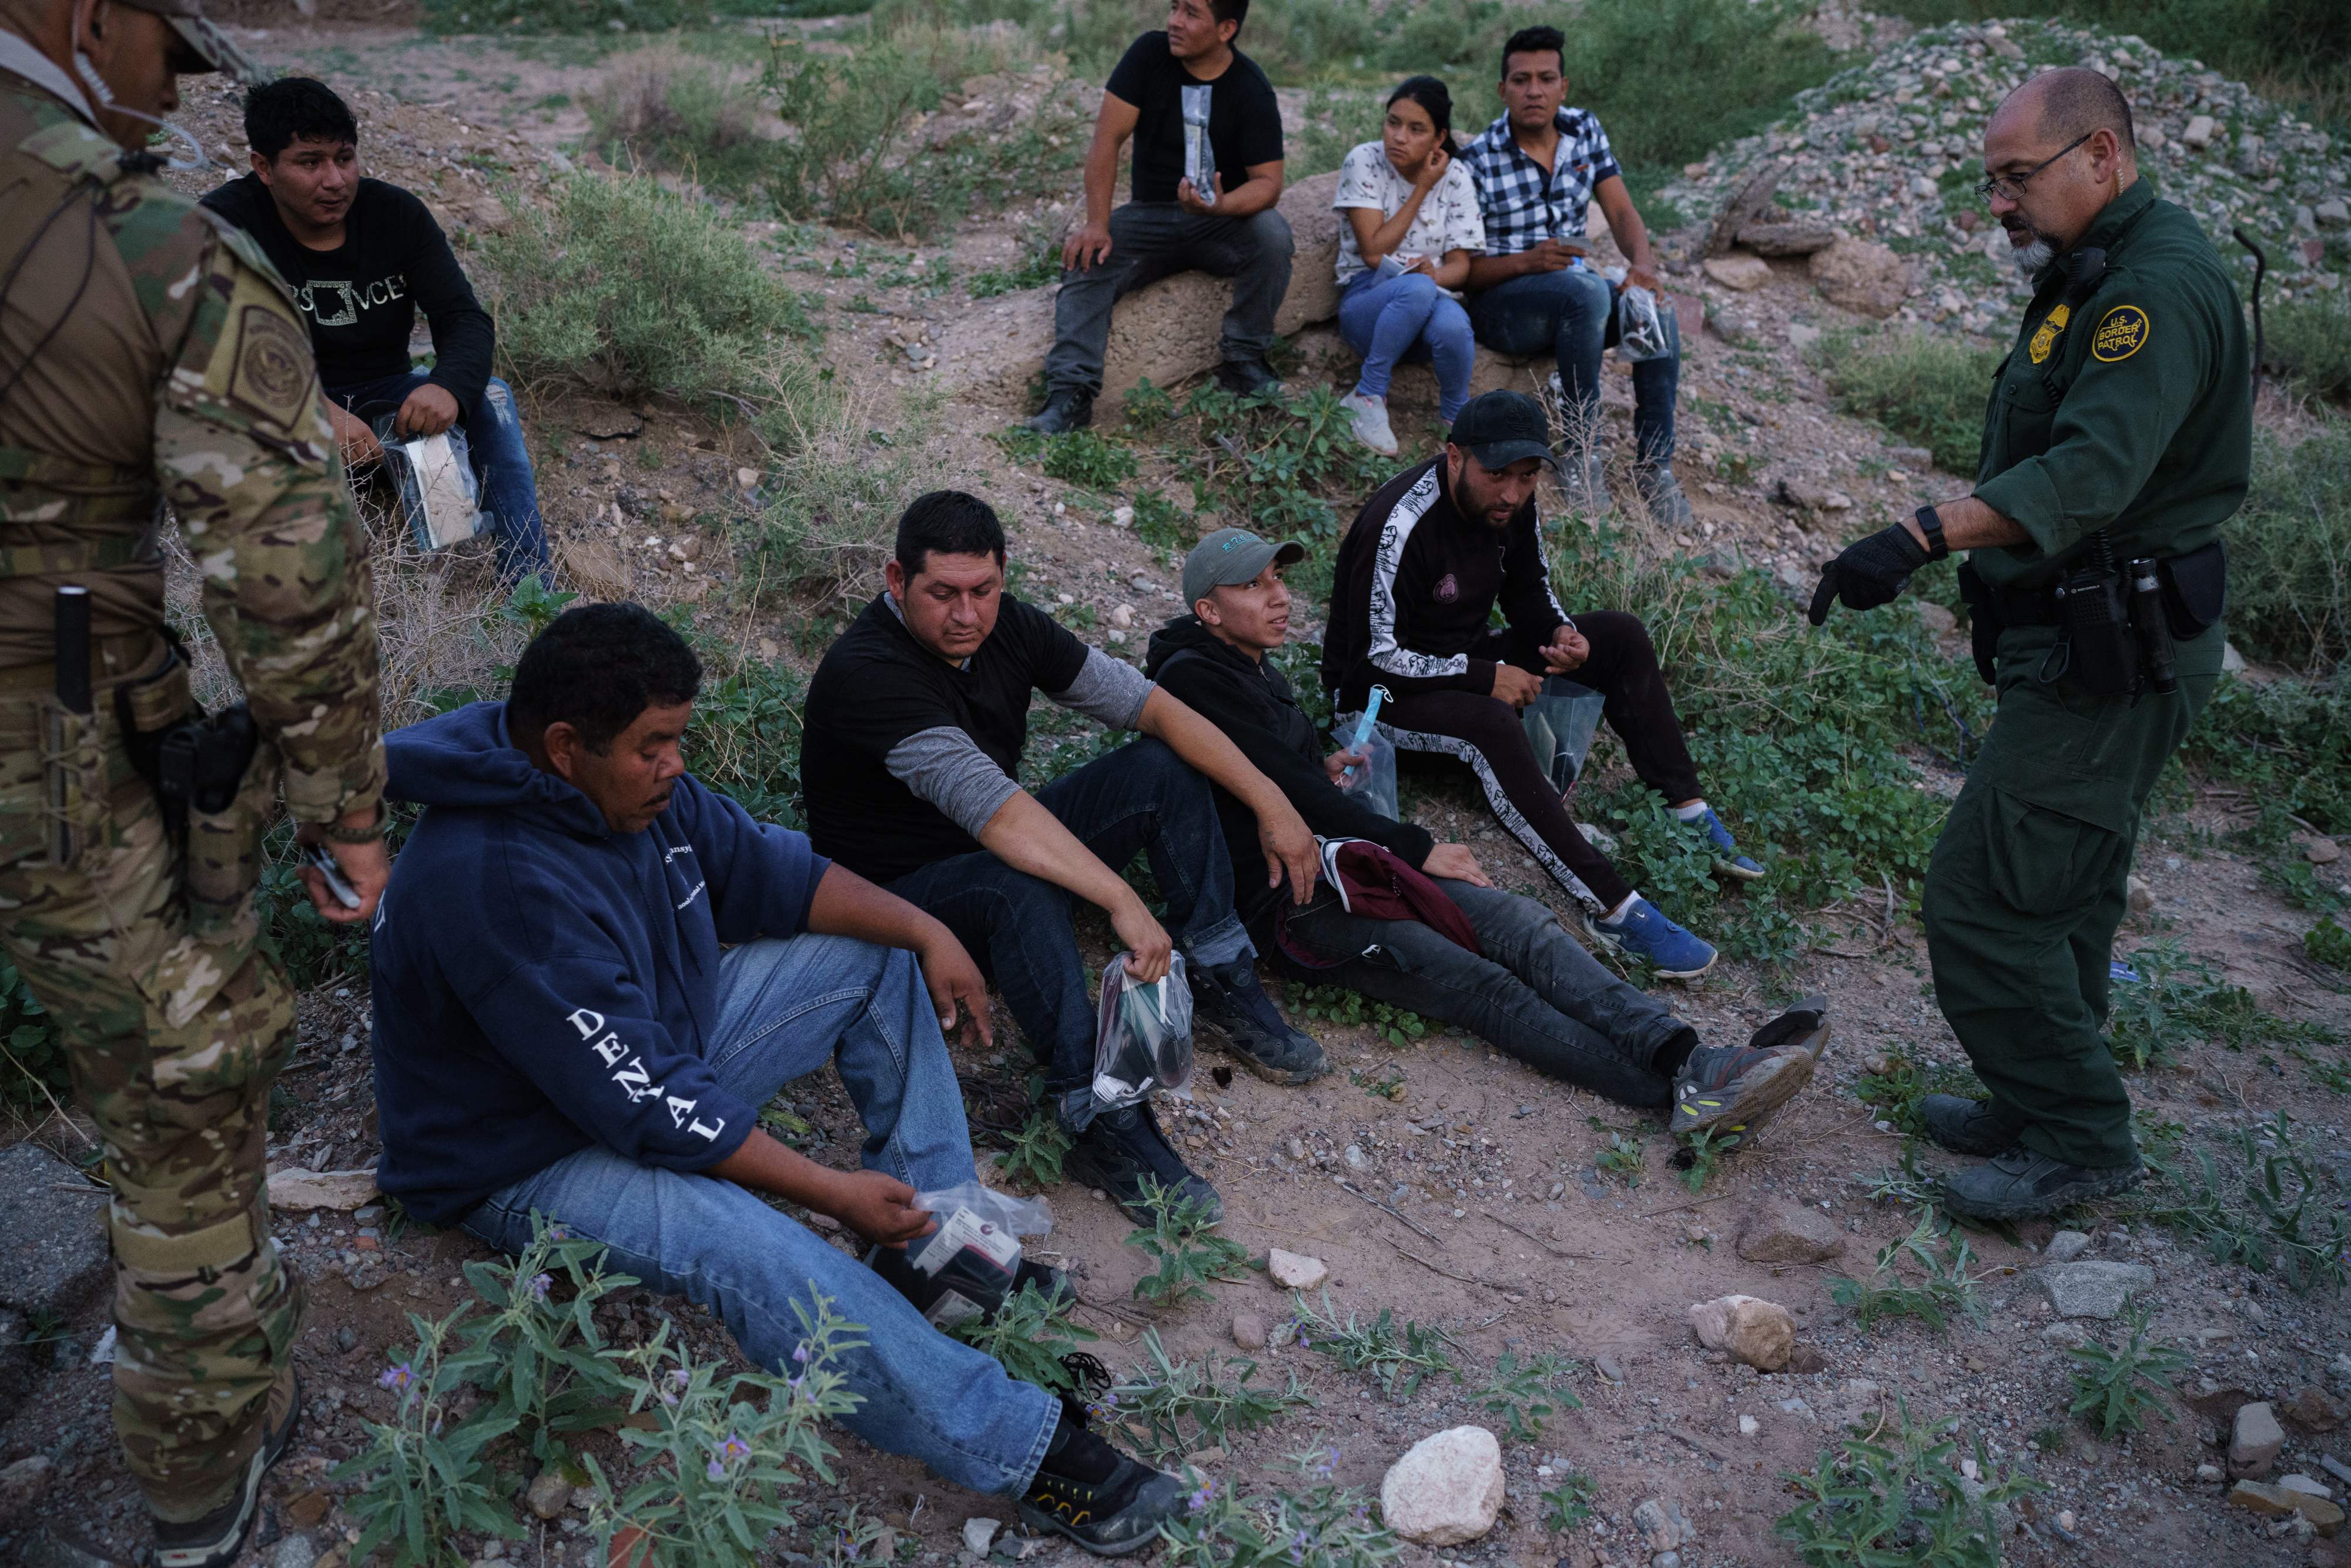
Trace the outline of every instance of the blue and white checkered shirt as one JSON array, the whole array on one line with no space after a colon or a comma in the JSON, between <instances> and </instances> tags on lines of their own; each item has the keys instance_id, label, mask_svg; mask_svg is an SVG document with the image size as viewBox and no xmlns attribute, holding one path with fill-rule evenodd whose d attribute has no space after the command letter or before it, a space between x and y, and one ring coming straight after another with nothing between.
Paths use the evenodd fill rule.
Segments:
<instances>
[{"instance_id":1,"label":"blue and white checkered shirt","mask_svg":"<svg viewBox=\"0 0 2351 1568\"><path fill-rule=\"evenodd\" d=\"M1578 239L1585 235L1587 211L1597 183L1622 173L1598 119L1580 108L1562 108L1554 120L1560 137L1551 171L1521 151L1513 138L1507 114L1496 120L1461 152L1476 181L1486 233L1486 254L1498 256L1522 252L1543 239Z\"/></svg>"}]
</instances>

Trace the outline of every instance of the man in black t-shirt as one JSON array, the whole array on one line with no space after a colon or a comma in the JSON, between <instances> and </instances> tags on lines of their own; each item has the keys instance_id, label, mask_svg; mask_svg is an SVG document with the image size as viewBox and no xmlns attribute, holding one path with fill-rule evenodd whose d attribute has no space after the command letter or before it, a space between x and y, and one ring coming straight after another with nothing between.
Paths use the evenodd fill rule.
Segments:
<instances>
[{"instance_id":1,"label":"man in black t-shirt","mask_svg":"<svg viewBox=\"0 0 2351 1568\"><path fill-rule=\"evenodd\" d=\"M1113 308L1117 298L1169 274L1195 267L1235 278L1232 305L1224 318L1217 379L1236 393L1279 392L1281 385L1265 361L1277 310L1289 287L1293 246L1290 228L1275 205L1282 191L1282 133L1278 102L1261 68L1232 47L1249 0L1170 0L1167 28L1141 36L1128 49L1108 81L1084 169L1085 218L1063 244L1064 276L1056 304L1056 342L1046 362L1048 402L1029 427L1051 434L1087 425L1101 388ZM1134 141L1131 201L1113 211L1119 150L1131 136ZM1191 172L1213 164L1205 190ZM1201 99L1206 99L1206 125L1197 124Z\"/></svg>"},{"instance_id":2,"label":"man in black t-shirt","mask_svg":"<svg viewBox=\"0 0 2351 1568\"><path fill-rule=\"evenodd\" d=\"M243 112L252 172L206 194L203 204L254 236L291 287L307 322L338 439L352 469L381 459L378 421L403 438L462 428L482 494L481 507L494 518L499 570L507 579L547 570L549 552L528 452L510 388L492 374L494 329L431 212L413 193L358 173L356 119L328 87L310 78L287 78L251 91ZM420 306L430 327L435 361L429 371L412 369L409 343Z\"/></svg>"},{"instance_id":3,"label":"man in black t-shirt","mask_svg":"<svg viewBox=\"0 0 2351 1568\"><path fill-rule=\"evenodd\" d=\"M802 778L810 839L817 851L934 915L978 958L1047 1066L1047 1095L1074 1142L1066 1167L1140 1215L1146 1180L1216 1205L1215 1190L1182 1164L1144 1104L1102 1111L1093 1093L1096 1018L1071 920L1076 899L1104 911L1128 954L1127 972L1146 985L1168 975L1173 948L1184 949L1196 1019L1262 1079L1301 1083L1328 1070L1321 1048L1283 1021L1256 980L1253 947L1236 913L1232 873L1211 791L1212 781L1252 810L1270 883L1311 890L1317 867L1314 840L1294 809L1223 734L1128 665L1088 647L1043 612L1004 593L1005 537L995 513L976 497L946 490L917 498L901 519L885 589L825 655L805 706ZM1017 782L1031 695L1041 691L1056 703L1144 737L1029 794ZM1165 906L1165 927L1119 873L1138 852L1146 856Z\"/></svg>"}]
</instances>

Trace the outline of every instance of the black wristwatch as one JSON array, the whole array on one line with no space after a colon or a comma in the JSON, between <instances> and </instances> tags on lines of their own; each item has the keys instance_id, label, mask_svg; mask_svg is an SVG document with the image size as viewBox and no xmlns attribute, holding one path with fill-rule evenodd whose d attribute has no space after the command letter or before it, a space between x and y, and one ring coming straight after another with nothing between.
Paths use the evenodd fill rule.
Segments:
<instances>
[{"instance_id":1,"label":"black wristwatch","mask_svg":"<svg viewBox=\"0 0 2351 1568\"><path fill-rule=\"evenodd\" d=\"M1923 506L1915 512L1914 517L1925 537L1930 560L1939 560L1947 558L1949 552L1939 517L1933 506Z\"/></svg>"}]
</instances>

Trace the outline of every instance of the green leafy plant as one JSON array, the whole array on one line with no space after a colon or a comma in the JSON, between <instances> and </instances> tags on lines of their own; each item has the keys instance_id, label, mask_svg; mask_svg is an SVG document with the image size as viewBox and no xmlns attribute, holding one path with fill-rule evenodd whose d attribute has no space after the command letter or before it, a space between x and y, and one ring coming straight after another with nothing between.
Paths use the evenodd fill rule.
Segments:
<instances>
[{"instance_id":1,"label":"green leafy plant","mask_svg":"<svg viewBox=\"0 0 2351 1568\"><path fill-rule=\"evenodd\" d=\"M1622 1179L1628 1187L1638 1187L1645 1161L1645 1143L1636 1136L1629 1136L1623 1132L1610 1131L1607 1143L1595 1152L1593 1163L1595 1170L1602 1176Z\"/></svg>"},{"instance_id":2,"label":"green leafy plant","mask_svg":"<svg viewBox=\"0 0 2351 1568\"><path fill-rule=\"evenodd\" d=\"M397 1568L464 1562L451 1538L459 1530L514 1541L526 1533L490 1484L482 1456L485 1448L514 1429L522 1418L513 1412L460 1417L458 1396L474 1375L496 1367L496 1346L456 1343L455 1328L472 1309L467 1305L437 1321L410 1313L415 1348L380 1375L379 1385L400 1396L391 1422L369 1422L361 1450L330 1472L334 1479L359 1483L342 1504L360 1532L353 1549L362 1555L385 1547Z\"/></svg>"},{"instance_id":3,"label":"green leafy plant","mask_svg":"<svg viewBox=\"0 0 2351 1568\"><path fill-rule=\"evenodd\" d=\"M1497 1362L1486 1385L1472 1395L1471 1400L1501 1423L1511 1441L1531 1442L1541 1437L1545 1420L1561 1408L1582 1408L1582 1402L1567 1384L1579 1364L1552 1353L1539 1353L1521 1364L1514 1354L1506 1352Z\"/></svg>"},{"instance_id":4,"label":"green leafy plant","mask_svg":"<svg viewBox=\"0 0 2351 1568\"><path fill-rule=\"evenodd\" d=\"M2351 931L2331 915L2321 919L2304 937L2304 953L2312 961L2351 972Z\"/></svg>"},{"instance_id":5,"label":"green leafy plant","mask_svg":"<svg viewBox=\"0 0 2351 1568\"><path fill-rule=\"evenodd\" d=\"M1302 1492L1286 1489L1246 1499L1214 1479L1206 1480L1191 1493L1184 1511L1161 1526L1166 1561L1176 1568L1374 1568L1398 1554L1402 1542L1374 1516L1369 1500L1353 1489L1338 1486L1333 1479L1342 1456L1336 1448L1321 1447L1292 1456L1303 1479L1314 1483Z\"/></svg>"},{"instance_id":6,"label":"green leafy plant","mask_svg":"<svg viewBox=\"0 0 2351 1568\"><path fill-rule=\"evenodd\" d=\"M2078 1364L2072 1375L2074 1398L2068 1414L2087 1419L2105 1439L2119 1430L2140 1430L2150 1409L2168 1422L2173 1418L2163 1396L2175 1390L2173 1376L2192 1365L2193 1358L2176 1345L2147 1338L2149 1311L2141 1307L2127 1318L2127 1337L2116 1349L2096 1343L2069 1348Z\"/></svg>"},{"instance_id":7,"label":"green leafy plant","mask_svg":"<svg viewBox=\"0 0 2351 1568\"><path fill-rule=\"evenodd\" d=\"M462 1272L490 1312L464 1324L463 1336L469 1349L485 1353L484 1372L475 1382L494 1396L493 1414L512 1416L535 1457L544 1462L565 1457L564 1435L610 1426L630 1396L626 1383L591 1314L602 1298L639 1282L634 1276L603 1273L604 1247L535 1220L533 1242L517 1259L468 1261Z\"/></svg>"},{"instance_id":8,"label":"green leafy plant","mask_svg":"<svg viewBox=\"0 0 2351 1568\"><path fill-rule=\"evenodd\" d=\"M1938 467L1949 473L1974 473L1983 428L1983 408L2000 355L1994 350L1971 347L1948 337L1921 331L1877 329L1831 334L1818 349L1834 397L1844 412L1876 421L1902 439L1931 450Z\"/></svg>"},{"instance_id":9,"label":"green leafy plant","mask_svg":"<svg viewBox=\"0 0 2351 1568\"><path fill-rule=\"evenodd\" d=\"M1063 1179L1063 1160L1074 1142L1050 1108L1033 1111L1019 1131L1009 1135L1007 1147L995 1157L1006 1178L1040 1189L1059 1185Z\"/></svg>"},{"instance_id":10,"label":"green leafy plant","mask_svg":"<svg viewBox=\"0 0 2351 1568\"><path fill-rule=\"evenodd\" d=\"M1784 1477L1800 1501L1773 1525L1812 1568L2000 1568L2001 1510L2013 1500L2045 1487L2016 1470L2001 1471L1992 1464L1979 1437L1973 1448L1977 1476L1972 1480L1959 1469L1956 1417L1914 1424L1905 1403L1890 1442L1848 1437L1821 1454L1813 1470Z\"/></svg>"},{"instance_id":11,"label":"green leafy plant","mask_svg":"<svg viewBox=\"0 0 2351 1568\"><path fill-rule=\"evenodd\" d=\"M802 1335L789 1376L756 1371L730 1375L669 1344L666 1331L627 1358L632 1373L632 1415L653 1416L651 1429L626 1426L618 1435L641 1458L640 1479L624 1486L608 1475L593 1453L581 1456L599 1495L589 1514L606 1561L637 1563L646 1552L655 1568L751 1568L771 1531L794 1521L794 1491L811 1477L831 1485L834 1448L822 1434L823 1425L852 1412L862 1399L849 1389L839 1358L865 1343L861 1326L841 1321L829 1298L818 1294L813 1313L795 1301Z\"/></svg>"},{"instance_id":12,"label":"green leafy plant","mask_svg":"<svg viewBox=\"0 0 2351 1568\"><path fill-rule=\"evenodd\" d=\"M32 993L14 963L0 959L0 1061L5 1061L7 1071L0 1073L0 1104L37 1104L50 1097L62 1098L71 1091L65 1050L41 1003Z\"/></svg>"},{"instance_id":13,"label":"green leafy plant","mask_svg":"<svg viewBox=\"0 0 2351 1568\"><path fill-rule=\"evenodd\" d=\"M1218 1220L1206 1199L1183 1195L1145 1176L1142 1194L1151 1222L1130 1232L1123 1244L1136 1248L1156 1261L1156 1269L1135 1282L1134 1295L1163 1308L1193 1298L1207 1298L1207 1283L1242 1278L1250 1255L1240 1244L1214 1232Z\"/></svg>"},{"instance_id":14,"label":"green leafy plant","mask_svg":"<svg viewBox=\"0 0 2351 1568\"><path fill-rule=\"evenodd\" d=\"M1926 1136L1926 1125L1919 1107L1929 1093L1965 1093L1977 1085L1971 1071L1953 1064L1924 1061L1897 1047L1881 1052L1882 1066L1865 1072L1853 1083L1852 1092L1899 1132L1913 1137Z\"/></svg>"},{"instance_id":15,"label":"green leafy plant","mask_svg":"<svg viewBox=\"0 0 2351 1568\"><path fill-rule=\"evenodd\" d=\"M1362 1089L1371 1097L1400 1102L1406 1097L1406 1078L1402 1069L1390 1065L1370 1072L1358 1069L1350 1069L1349 1075L1350 1082Z\"/></svg>"},{"instance_id":16,"label":"green leafy plant","mask_svg":"<svg viewBox=\"0 0 2351 1568\"><path fill-rule=\"evenodd\" d=\"M1544 1507L1544 1529L1555 1533L1565 1533L1579 1529L1589 1521L1597 1491L1596 1480L1588 1474L1570 1469L1559 1478L1555 1485L1539 1494Z\"/></svg>"},{"instance_id":17,"label":"green leafy plant","mask_svg":"<svg viewBox=\"0 0 2351 1568\"><path fill-rule=\"evenodd\" d=\"M1385 1306L1370 1324L1362 1324L1352 1312L1341 1322L1326 1287L1322 1293L1322 1311L1319 1315L1300 1294L1292 1293L1298 1343L1332 1358L1345 1370L1367 1372L1383 1391L1397 1400L1411 1397L1428 1376L1442 1375L1459 1384L1462 1375L1447 1346L1448 1340L1442 1331L1408 1321L1399 1326Z\"/></svg>"},{"instance_id":18,"label":"green leafy plant","mask_svg":"<svg viewBox=\"0 0 2351 1568\"><path fill-rule=\"evenodd\" d=\"M1275 1421L1287 1410L1308 1402L1293 1374L1284 1389L1249 1386L1259 1364L1244 1357L1228 1357L1224 1366L1234 1375L1228 1382L1210 1362L1181 1362L1167 1354L1155 1328L1145 1330L1141 1340L1145 1357L1102 1399L1102 1408L1134 1441L1145 1457L1159 1464L1208 1447L1228 1447L1233 1437Z\"/></svg>"},{"instance_id":19,"label":"green leafy plant","mask_svg":"<svg viewBox=\"0 0 2351 1568\"><path fill-rule=\"evenodd\" d=\"M1095 1341L1100 1335L1071 1319L1076 1301L1068 1292L1043 1293L1032 1281L1026 1281L990 1315L966 1319L950 1329L950 1334L996 1358L1012 1377L1056 1392L1077 1392L1079 1381L1063 1358L1076 1351L1080 1343Z\"/></svg>"},{"instance_id":20,"label":"green leafy plant","mask_svg":"<svg viewBox=\"0 0 2351 1568\"><path fill-rule=\"evenodd\" d=\"M1736 1131L1704 1129L1688 1135L1675 1155L1673 1163L1681 1173L1681 1180L1690 1192L1701 1192L1722 1163L1744 1140L1744 1134Z\"/></svg>"},{"instance_id":21,"label":"green leafy plant","mask_svg":"<svg viewBox=\"0 0 2351 1568\"><path fill-rule=\"evenodd\" d=\"M2214 1263L2241 1265L2259 1273L2275 1272L2298 1293L2322 1286L2339 1291L2351 1280L2351 1227L2341 1211L2322 1197L2320 1177L2302 1152L2290 1118L2279 1112L2255 1130L2238 1128L2229 1141L2237 1163L2227 1176L2209 1148L2195 1149L2193 1165L2182 1160L2160 1190L2127 1210L2201 1243Z\"/></svg>"},{"instance_id":22,"label":"green leafy plant","mask_svg":"<svg viewBox=\"0 0 2351 1568\"><path fill-rule=\"evenodd\" d=\"M2119 983L2113 988L2108 1027L2109 1048L2122 1064L2140 1071L2171 1062L2191 1045L2212 1041L2238 1051L2248 1045L2332 1039L2325 1030L2314 1025L2284 1019L2262 1009L2248 991L2217 977L2207 962L2186 955L2176 942L2165 942L2136 949L2129 959L2141 978L2136 983Z\"/></svg>"},{"instance_id":23,"label":"green leafy plant","mask_svg":"<svg viewBox=\"0 0 2351 1568\"><path fill-rule=\"evenodd\" d=\"M1394 1047L1405 1048L1426 1037L1434 1025L1418 1014L1373 999L1352 988L1331 985L1308 985L1291 982L1286 993L1292 1012L1309 1019L1345 1027L1367 1027L1376 1038Z\"/></svg>"},{"instance_id":24,"label":"green leafy plant","mask_svg":"<svg viewBox=\"0 0 2351 1568\"><path fill-rule=\"evenodd\" d=\"M1887 1317L1914 1317L1938 1330L1945 1329L1955 1314L1980 1320L1984 1311L1976 1286L1986 1274L1970 1273L1973 1255L1966 1236L1954 1230L1943 1237L1939 1256L1936 1249L1938 1228L1937 1214L1930 1208L1924 1212L1911 1233L1878 1250L1871 1276L1865 1281L1840 1274L1829 1278L1833 1301L1853 1312L1859 1325L1865 1328ZM1915 1282L1902 1277L1899 1265L1907 1260L1920 1275Z\"/></svg>"}]
</instances>

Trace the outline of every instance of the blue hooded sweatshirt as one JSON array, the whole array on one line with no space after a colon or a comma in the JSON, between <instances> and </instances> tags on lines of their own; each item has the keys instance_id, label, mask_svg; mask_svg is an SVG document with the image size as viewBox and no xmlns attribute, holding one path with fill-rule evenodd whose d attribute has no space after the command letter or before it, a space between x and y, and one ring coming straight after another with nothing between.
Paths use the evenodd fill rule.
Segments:
<instances>
[{"instance_id":1,"label":"blue hooded sweatshirt","mask_svg":"<svg viewBox=\"0 0 2351 1568\"><path fill-rule=\"evenodd\" d=\"M801 933L827 862L798 833L757 822L730 800L683 776L666 809L644 832L614 833L590 799L562 779L539 769L508 738L504 704L483 702L387 736L390 796L427 808L399 856L372 931L373 1052L382 1145L379 1184L428 1223L455 1224L488 1195L592 1145L646 1166L695 1172L726 1159L748 1135L758 1110L720 1088L706 1059L717 1020L720 945Z\"/></svg>"}]
</instances>

